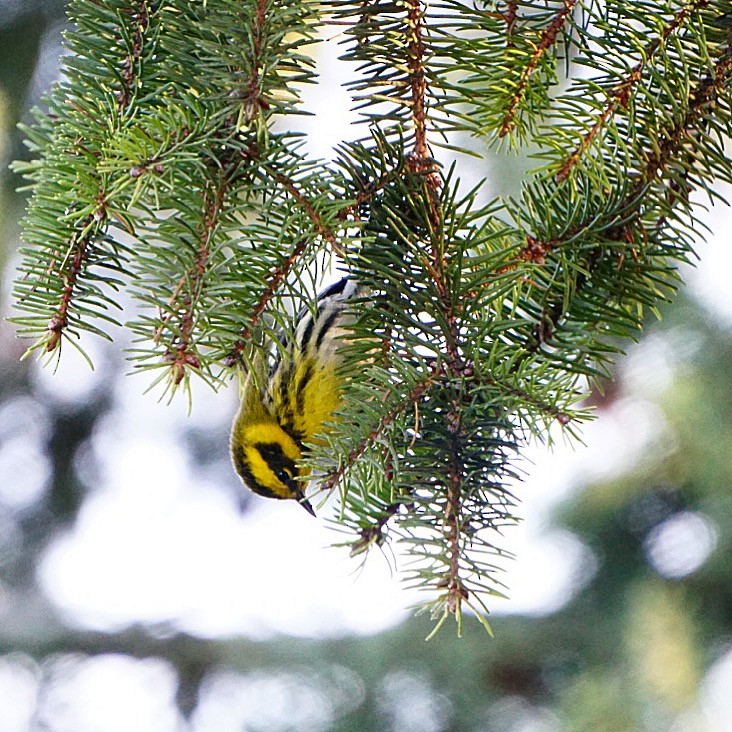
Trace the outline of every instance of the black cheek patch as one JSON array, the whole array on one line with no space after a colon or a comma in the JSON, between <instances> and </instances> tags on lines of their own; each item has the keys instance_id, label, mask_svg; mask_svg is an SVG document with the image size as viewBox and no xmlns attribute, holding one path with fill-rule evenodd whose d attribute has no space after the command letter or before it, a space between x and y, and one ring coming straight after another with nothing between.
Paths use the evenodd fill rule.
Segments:
<instances>
[{"instance_id":1,"label":"black cheek patch","mask_svg":"<svg viewBox=\"0 0 732 732\"><path fill-rule=\"evenodd\" d=\"M277 443L255 443L253 447L259 451L263 459L267 464L275 475L279 477L283 471L288 471L290 476L295 477L298 473L295 462L284 454L281 446ZM287 479L281 482L286 483Z\"/></svg>"},{"instance_id":2,"label":"black cheek patch","mask_svg":"<svg viewBox=\"0 0 732 732\"><path fill-rule=\"evenodd\" d=\"M243 447L235 447L232 452L233 461L237 472L248 489L260 495L270 498L281 498L264 486L260 485L256 480L245 458L245 453Z\"/></svg>"}]
</instances>

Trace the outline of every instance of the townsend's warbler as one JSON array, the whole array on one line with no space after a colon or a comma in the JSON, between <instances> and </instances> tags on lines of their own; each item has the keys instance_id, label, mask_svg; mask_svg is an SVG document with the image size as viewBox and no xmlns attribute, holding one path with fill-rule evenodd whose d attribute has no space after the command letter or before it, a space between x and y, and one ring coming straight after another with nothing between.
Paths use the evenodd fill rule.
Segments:
<instances>
[{"instance_id":1,"label":"townsend's warbler","mask_svg":"<svg viewBox=\"0 0 732 732\"><path fill-rule=\"evenodd\" d=\"M315 314L305 307L297 316L293 334L281 334L279 347L273 348L268 371L264 360L247 375L243 389L240 408L233 424L231 436L231 451L234 467L248 488L265 497L296 500L310 513L315 515L312 506L305 497L303 478L307 473L298 464L307 447L337 407L340 399L339 380L336 370L340 361L337 336L342 336L348 300L358 294L359 289L353 280L346 277L319 293Z\"/></svg>"}]
</instances>

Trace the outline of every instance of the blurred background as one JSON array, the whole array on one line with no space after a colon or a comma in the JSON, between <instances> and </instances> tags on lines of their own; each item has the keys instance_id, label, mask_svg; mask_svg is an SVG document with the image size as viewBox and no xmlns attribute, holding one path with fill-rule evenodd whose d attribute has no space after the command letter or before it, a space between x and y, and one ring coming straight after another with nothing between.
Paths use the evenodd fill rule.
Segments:
<instances>
[{"instance_id":1,"label":"blurred background","mask_svg":"<svg viewBox=\"0 0 732 732\"><path fill-rule=\"evenodd\" d=\"M425 644L432 622L408 609L418 598L403 589L392 570L400 557L372 555L363 568L330 545L341 538L325 518L315 521L299 508L243 495L228 459L228 429L236 404L235 388L219 394L196 388L190 417L183 399L166 406L147 393L145 377L126 377L123 332L114 344L86 341L94 371L69 347L56 370L20 358L25 348L6 321L0 322L0 732L179 732L391 731L468 732L646 731L721 732L732 729L732 318L730 210L718 208L703 217L716 235L700 246L701 264L683 273L689 287L617 365L615 379L592 398L600 418L585 428L586 445L529 450L526 481L518 486L523 522L502 538L518 559L506 565L507 600L492 601L494 640L469 618L461 640L450 626ZM16 264L19 226L24 201L6 164L25 155L15 124L24 121L58 72L64 17L62 0L0 0L0 101L2 317L11 315L10 284ZM319 48L325 91L309 92L308 103L329 109L310 124L312 152L327 157L352 120L340 81L335 37ZM464 178L508 181L515 188L525 161L493 159L490 169L467 169Z\"/></svg>"}]
</instances>

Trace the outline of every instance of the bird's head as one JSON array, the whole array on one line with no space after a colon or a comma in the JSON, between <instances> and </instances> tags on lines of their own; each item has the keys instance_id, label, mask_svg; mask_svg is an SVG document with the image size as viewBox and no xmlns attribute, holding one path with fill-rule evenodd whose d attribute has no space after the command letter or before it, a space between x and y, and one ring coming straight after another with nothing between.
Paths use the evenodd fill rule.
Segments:
<instances>
[{"instance_id":1,"label":"bird's head","mask_svg":"<svg viewBox=\"0 0 732 732\"><path fill-rule=\"evenodd\" d=\"M297 479L307 474L296 465L302 454L300 448L293 438L274 421L267 421L245 424L237 420L232 431L231 442L231 451L233 463L237 472L247 487L257 494L272 498L297 500L310 514L315 515L313 508L304 496L303 481Z\"/></svg>"}]
</instances>

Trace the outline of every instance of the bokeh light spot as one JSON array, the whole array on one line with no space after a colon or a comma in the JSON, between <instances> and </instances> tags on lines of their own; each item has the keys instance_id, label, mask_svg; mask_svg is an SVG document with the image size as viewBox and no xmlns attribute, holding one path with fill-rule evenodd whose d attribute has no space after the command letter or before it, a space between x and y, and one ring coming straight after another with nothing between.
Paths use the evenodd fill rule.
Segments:
<instances>
[{"instance_id":1,"label":"bokeh light spot","mask_svg":"<svg viewBox=\"0 0 732 732\"><path fill-rule=\"evenodd\" d=\"M675 514L653 528L644 541L644 549L648 560L658 574L664 577L675 579L689 575L698 570L705 562L717 544L717 533L713 522L702 514L690 511L683 511Z\"/></svg>"}]
</instances>

